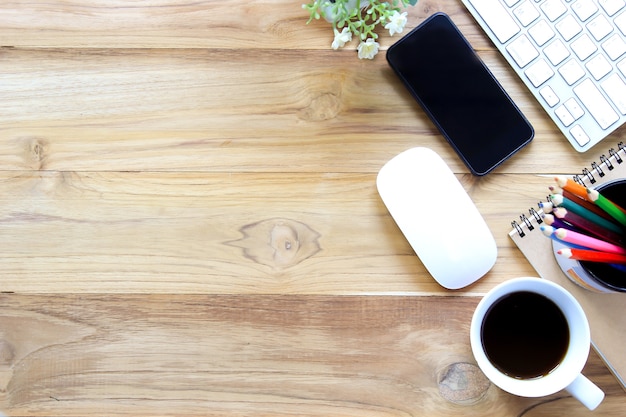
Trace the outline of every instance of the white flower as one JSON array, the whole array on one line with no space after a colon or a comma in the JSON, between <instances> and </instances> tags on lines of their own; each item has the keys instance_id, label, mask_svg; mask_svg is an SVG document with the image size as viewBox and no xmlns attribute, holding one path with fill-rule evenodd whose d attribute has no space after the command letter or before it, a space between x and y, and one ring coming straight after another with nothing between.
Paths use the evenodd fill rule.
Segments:
<instances>
[{"instance_id":1,"label":"white flower","mask_svg":"<svg viewBox=\"0 0 626 417\"><path fill-rule=\"evenodd\" d=\"M358 52L358 58L363 59L373 59L378 52L379 48L379 43L374 41L372 38L368 38L365 42L362 41L357 48Z\"/></svg>"},{"instance_id":2,"label":"white flower","mask_svg":"<svg viewBox=\"0 0 626 417\"><path fill-rule=\"evenodd\" d=\"M389 17L389 21L384 28L389 30L390 36L392 36L396 33L400 33L403 31L404 27L407 22L407 12L399 13L398 11L394 11L394 13Z\"/></svg>"},{"instance_id":3,"label":"white flower","mask_svg":"<svg viewBox=\"0 0 626 417\"><path fill-rule=\"evenodd\" d=\"M344 27L340 33L336 28L333 28L335 36L331 46L334 50L344 46L348 42L352 41L352 34L348 28L349 27Z\"/></svg>"}]
</instances>

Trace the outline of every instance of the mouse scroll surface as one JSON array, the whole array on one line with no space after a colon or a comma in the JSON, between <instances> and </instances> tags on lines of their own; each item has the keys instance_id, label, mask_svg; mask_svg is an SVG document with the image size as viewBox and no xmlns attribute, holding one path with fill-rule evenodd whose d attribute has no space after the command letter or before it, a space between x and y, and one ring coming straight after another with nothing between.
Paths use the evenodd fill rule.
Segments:
<instances>
[{"instance_id":1,"label":"mouse scroll surface","mask_svg":"<svg viewBox=\"0 0 626 417\"><path fill-rule=\"evenodd\" d=\"M497 247L491 232L469 196L443 159L435 152L427 148L418 147L410 149L398 155L388 162L380 171L377 178L377 188L384 203L400 229L428 271L439 284L448 289L457 289L467 286L480 278L492 268L497 258Z\"/></svg>"}]
</instances>

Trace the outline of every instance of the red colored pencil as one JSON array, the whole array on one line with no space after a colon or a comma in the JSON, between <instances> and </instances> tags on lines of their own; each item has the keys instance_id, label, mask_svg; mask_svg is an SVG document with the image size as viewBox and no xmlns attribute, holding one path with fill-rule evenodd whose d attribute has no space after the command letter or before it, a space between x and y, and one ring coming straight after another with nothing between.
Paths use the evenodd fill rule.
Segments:
<instances>
[{"instance_id":1,"label":"red colored pencil","mask_svg":"<svg viewBox=\"0 0 626 417\"><path fill-rule=\"evenodd\" d=\"M620 264L626 264L626 255L589 250L576 249L572 248L565 248L557 251L558 254L570 259L585 261Z\"/></svg>"}]
</instances>

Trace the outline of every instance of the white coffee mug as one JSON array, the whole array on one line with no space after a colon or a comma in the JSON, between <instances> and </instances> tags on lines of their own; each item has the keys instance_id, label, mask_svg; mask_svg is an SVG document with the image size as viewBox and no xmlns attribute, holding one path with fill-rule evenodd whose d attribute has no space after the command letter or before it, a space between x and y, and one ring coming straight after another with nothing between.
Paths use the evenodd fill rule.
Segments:
<instances>
[{"instance_id":1,"label":"white coffee mug","mask_svg":"<svg viewBox=\"0 0 626 417\"><path fill-rule=\"evenodd\" d=\"M538 278L523 277L509 280L498 285L488 292L479 303L472 318L470 332L470 340L473 353L478 365L488 379L502 389L515 395L527 397L538 397L550 395L564 389L591 410L595 409L605 398L602 390L580 373L587 361L590 347L590 331L588 321L582 308L576 299L566 290L553 282ZM542 295L550 300L561 310L569 328L569 342L562 359L558 365L547 374L527 379L510 376L500 370L489 360L483 344L482 329L485 318L493 306L505 296L522 292L529 292Z\"/></svg>"}]
</instances>

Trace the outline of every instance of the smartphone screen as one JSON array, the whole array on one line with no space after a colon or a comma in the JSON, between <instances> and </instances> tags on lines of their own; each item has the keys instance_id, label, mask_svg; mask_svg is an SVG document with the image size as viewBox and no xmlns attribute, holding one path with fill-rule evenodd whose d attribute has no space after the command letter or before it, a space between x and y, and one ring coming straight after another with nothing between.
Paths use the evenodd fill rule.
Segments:
<instances>
[{"instance_id":1,"label":"smartphone screen","mask_svg":"<svg viewBox=\"0 0 626 417\"><path fill-rule=\"evenodd\" d=\"M485 175L515 153L532 140L534 132L532 127L447 15L437 12L389 48L386 56L389 64L474 175Z\"/></svg>"}]
</instances>

